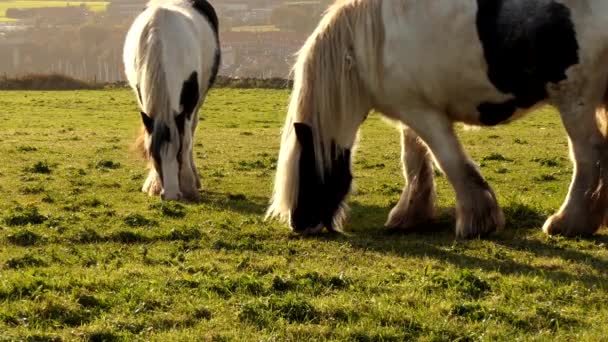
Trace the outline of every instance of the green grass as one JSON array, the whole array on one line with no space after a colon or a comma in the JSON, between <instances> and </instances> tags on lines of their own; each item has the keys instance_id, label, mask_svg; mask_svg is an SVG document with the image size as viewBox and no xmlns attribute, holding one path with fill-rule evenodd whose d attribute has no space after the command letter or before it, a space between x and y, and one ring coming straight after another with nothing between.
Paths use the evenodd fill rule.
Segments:
<instances>
[{"instance_id":1,"label":"green grass","mask_svg":"<svg viewBox=\"0 0 608 342\"><path fill-rule=\"evenodd\" d=\"M14 19L8 18L6 16L6 10L10 8L26 9L35 8L55 7L78 6L81 4L85 4L90 10L97 12L104 12L109 2L99 1L77 1L73 2L69 1L45 0L10 0L8 1L0 1L0 22L7 21L14 21Z\"/></svg>"},{"instance_id":2,"label":"green grass","mask_svg":"<svg viewBox=\"0 0 608 342\"><path fill-rule=\"evenodd\" d=\"M90 92L0 92L0 331L1 340L212 340L217 341L240 340L466 341L479 340L598 341L608 337L608 237L605 232L592 239L548 238L539 230L546 215L558 208L567 191L571 171L565 136L555 113L548 109L507 127L461 132L462 140L496 191L507 215L507 230L486 240L454 241L453 219L445 214L437 225L415 234L389 235L382 226L392 204L397 202L402 186L398 132L374 114L365 124L355 162L356 192L350 200L352 211L345 235L304 238L290 233L285 225L262 220L270 190L288 91L215 90L208 99L194 149L205 187L202 204L162 203L139 192L145 173L143 162L129 149L140 124L132 93L125 90ZM444 177L437 177L440 207L454 207L454 196Z\"/></svg>"}]
</instances>

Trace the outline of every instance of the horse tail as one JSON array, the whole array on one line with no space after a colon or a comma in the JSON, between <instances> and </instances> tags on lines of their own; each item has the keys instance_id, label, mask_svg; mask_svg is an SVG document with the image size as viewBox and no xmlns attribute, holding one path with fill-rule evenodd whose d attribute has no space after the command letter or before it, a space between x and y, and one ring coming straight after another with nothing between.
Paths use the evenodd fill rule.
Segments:
<instances>
[{"instance_id":1,"label":"horse tail","mask_svg":"<svg viewBox=\"0 0 608 342\"><path fill-rule=\"evenodd\" d=\"M295 206L298 194L300 148L297 143L292 124L299 122L307 124L312 127L317 168L320 175L331 168L332 143L342 146L349 146L353 144L357 129L373 105L372 96L368 89L378 89L381 84L382 49L384 44L384 29L381 12L382 0L348 0L337 2L328 9L317 28L307 40L297 55L297 60L292 71L294 82L282 138L272 200L266 217L278 217L284 220L288 219L291 209Z\"/></svg>"},{"instance_id":2,"label":"horse tail","mask_svg":"<svg viewBox=\"0 0 608 342\"><path fill-rule=\"evenodd\" d=\"M160 31L170 15L170 11L162 8L157 8L152 14L141 33L137 48L136 61L138 68L137 84L140 103L143 112L156 121L166 121L172 113L170 94L168 90L167 77L163 63L163 43ZM144 146L143 140L140 135L140 145ZM142 129L142 135L145 135L145 129Z\"/></svg>"}]
</instances>

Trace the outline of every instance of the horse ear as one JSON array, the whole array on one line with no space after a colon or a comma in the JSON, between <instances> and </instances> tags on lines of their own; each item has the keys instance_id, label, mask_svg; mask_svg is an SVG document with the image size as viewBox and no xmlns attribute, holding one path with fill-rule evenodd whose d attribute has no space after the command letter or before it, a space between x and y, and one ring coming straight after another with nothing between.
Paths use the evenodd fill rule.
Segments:
<instances>
[{"instance_id":1,"label":"horse ear","mask_svg":"<svg viewBox=\"0 0 608 342\"><path fill-rule=\"evenodd\" d=\"M143 112L140 112L144 126L148 134L153 134L152 133L154 129L154 119L150 118L147 114L142 111Z\"/></svg>"},{"instance_id":2,"label":"horse ear","mask_svg":"<svg viewBox=\"0 0 608 342\"><path fill-rule=\"evenodd\" d=\"M311 127L306 124L302 123L294 123L294 127L296 134L298 140L302 146L312 146L313 144L313 138L312 131Z\"/></svg>"}]
</instances>

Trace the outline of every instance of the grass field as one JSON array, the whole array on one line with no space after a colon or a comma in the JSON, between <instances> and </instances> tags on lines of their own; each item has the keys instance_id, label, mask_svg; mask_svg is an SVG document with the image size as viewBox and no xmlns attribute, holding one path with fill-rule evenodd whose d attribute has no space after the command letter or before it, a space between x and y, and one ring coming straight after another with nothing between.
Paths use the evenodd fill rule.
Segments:
<instances>
[{"instance_id":1,"label":"grass field","mask_svg":"<svg viewBox=\"0 0 608 342\"><path fill-rule=\"evenodd\" d=\"M79 6L80 4L84 4L91 10L97 12L105 12L106 6L110 3L102 1L77 1L73 2L69 1L45 0L10 0L8 1L0 1L0 22L13 21L15 20L6 17L6 10L10 8L26 9L33 8L58 7L73 6Z\"/></svg>"},{"instance_id":2,"label":"grass field","mask_svg":"<svg viewBox=\"0 0 608 342\"><path fill-rule=\"evenodd\" d=\"M608 236L605 231L593 239L548 238L539 230L546 215L559 207L566 193L571 172L566 140L556 114L548 109L507 127L461 132L463 141L496 191L507 215L507 230L486 240L455 241L450 215L442 216L439 224L414 234L388 234L382 227L389 210L398 199L402 187L398 132L373 114L365 125L355 163L356 191L350 201L352 210L345 235L305 238L292 234L284 225L262 220L270 190L288 91L216 90L209 96L195 149L205 188L201 204L163 204L138 192L145 176L144 163L129 149L140 123L132 94L125 90L83 92L0 92L0 340L88 340L227 341L236 340L469 341L484 340L591 341L608 340ZM438 177L440 207L453 208L455 198L444 177Z\"/></svg>"}]
</instances>

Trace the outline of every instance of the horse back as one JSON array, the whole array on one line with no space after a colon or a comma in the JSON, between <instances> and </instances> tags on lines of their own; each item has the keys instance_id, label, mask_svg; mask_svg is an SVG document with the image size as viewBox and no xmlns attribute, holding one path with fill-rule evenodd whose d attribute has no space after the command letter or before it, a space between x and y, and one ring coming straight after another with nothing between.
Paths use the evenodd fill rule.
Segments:
<instances>
[{"instance_id":1,"label":"horse back","mask_svg":"<svg viewBox=\"0 0 608 342\"><path fill-rule=\"evenodd\" d=\"M457 0L430 2L404 1L382 4L385 32L384 61L385 93L374 97L397 103L407 101L410 107L434 107L448 113L454 120L476 124L493 125L507 121L549 99L548 86L577 80L571 78L584 77L571 71L574 67L599 58L599 52L605 49L607 35L594 29L605 25L608 6L602 4L600 0L579 1L533 0ZM603 15L596 13L600 6L604 11Z\"/></svg>"}]
</instances>

